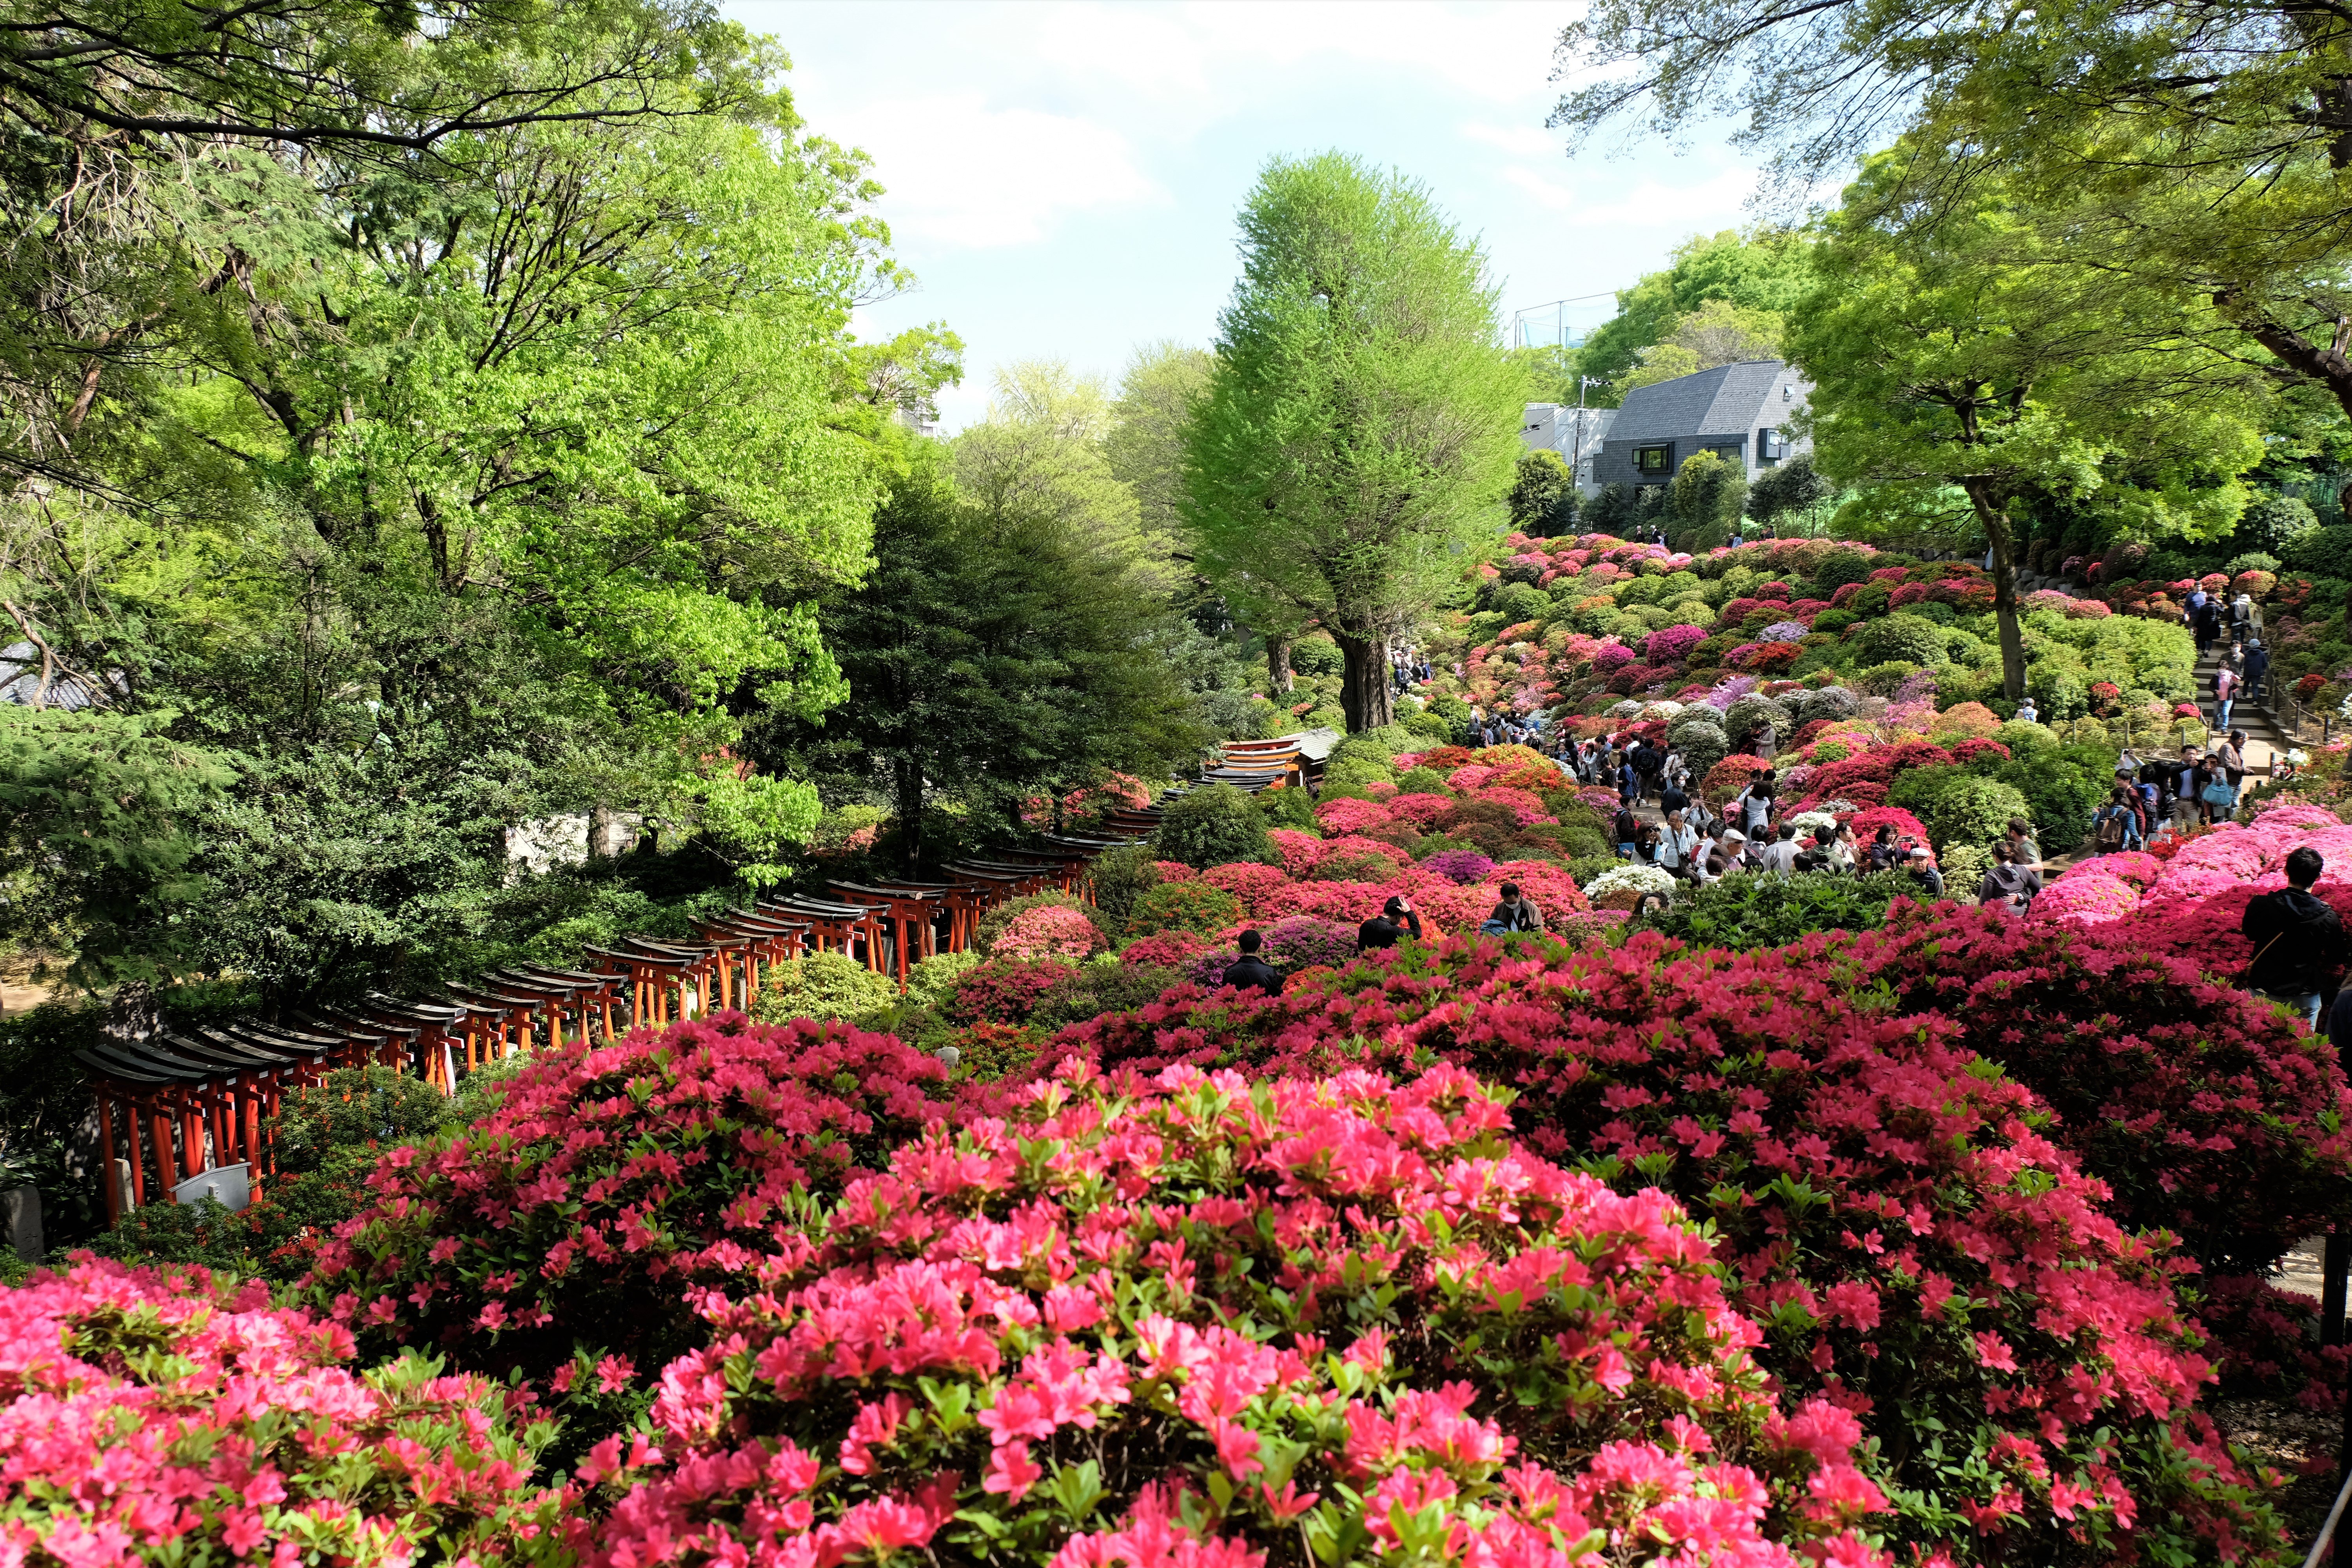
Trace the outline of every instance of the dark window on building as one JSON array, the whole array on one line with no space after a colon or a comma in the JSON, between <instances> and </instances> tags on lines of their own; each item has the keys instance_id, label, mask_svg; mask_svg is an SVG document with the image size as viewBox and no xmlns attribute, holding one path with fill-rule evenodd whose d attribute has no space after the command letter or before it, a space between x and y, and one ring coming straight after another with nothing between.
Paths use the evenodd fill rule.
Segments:
<instances>
[{"instance_id":1,"label":"dark window on building","mask_svg":"<svg viewBox=\"0 0 2352 1568\"><path fill-rule=\"evenodd\" d=\"M1787 457L1786 439L1778 428L1765 427L1759 432L1759 454L1761 460L1767 462L1776 462Z\"/></svg>"},{"instance_id":2,"label":"dark window on building","mask_svg":"<svg viewBox=\"0 0 2352 1568\"><path fill-rule=\"evenodd\" d=\"M1672 446L1642 447L1635 449L1634 459L1637 471L1644 475L1664 475L1672 472Z\"/></svg>"},{"instance_id":3,"label":"dark window on building","mask_svg":"<svg viewBox=\"0 0 2352 1568\"><path fill-rule=\"evenodd\" d=\"M1735 442L1727 444L1710 444L1705 448L1726 462L1736 467L1744 466L1745 457L1742 444Z\"/></svg>"}]
</instances>

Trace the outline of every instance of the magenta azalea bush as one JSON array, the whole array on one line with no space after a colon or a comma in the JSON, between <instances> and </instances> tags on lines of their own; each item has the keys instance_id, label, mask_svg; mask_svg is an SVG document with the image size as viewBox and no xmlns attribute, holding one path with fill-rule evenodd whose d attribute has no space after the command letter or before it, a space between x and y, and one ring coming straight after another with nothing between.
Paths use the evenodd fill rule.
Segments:
<instances>
[{"instance_id":1,"label":"magenta azalea bush","mask_svg":"<svg viewBox=\"0 0 2352 1568\"><path fill-rule=\"evenodd\" d=\"M694 1293L734 1281L759 1258L806 1248L804 1193L836 1191L856 1171L877 1167L936 1110L925 1090L946 1078L941 1064L890 1037L836 1024L759 1025L730 1012L593 1048L551 1055L517 1073L489 1115L456 1137L392 1150L368 1181L369 1205L321 1249L306 1289L340 1323L383 1352L413 1344L469 1369L541 1378L612 1355L649 1374L700 1330L685 1304Z\"/></svg>"},{"instance_id":2,"label":"magenta azalea bush","mask_svg":"<svg viewBox=\"0 0 2352 1568\"><path fill-rule=\"evenodd\" d=\"M1937 932L1925 925L1856 959L1850 936L1741 955L1685 951L1643 932L1616 949L1528 951L1493 942L1438 943L1299 983L1272 1000L1171 990L1159 1005L1066 1031L1055 1048L1118 1071L1180 1062L1309 1077L1349 1060L1400 1066L1436 1055L1521 1091L1511 1110L1517 1142L1549 1158L1572 1159L1623 1193L1659 1187L1715 1225L1738 1303L1766 1328L1758 1357L1793 1394L1818 1394L1855 1413L1871 1439L1864 1470L1895 1502L1892 1536L1953 1562L2105 1563L2134 1554L2207 1558L2276 1531L2252 1484L2191 1408L2214 1372L2172 1282L2190 1267L2158 1234L2136 1235L2107 1212L2115 1194L2051 1139L2048 1105L1969 1045L1953 1016L1896 1009L1891 994L1933 980ZM1991 942L2002 916L1970 914L1982 946L1956 984L1990 977L2011 953ZM1994 1039L2017 1026L1990 984L1976 992ZM2149 1092L2198 1092L2175 1079ZM2035 1050L2037 1075L2061 1066ZM2149 1058L2124 1055L2116 1077ZM2127 990L2098 989L2094 1007Z\"/></svg>"},{"instance_id":3,"label":"magenta azalea bush","mask_svg":"<svg viewBox=\"0 0 2352 1568\"><path fill-rule=\"evenodd\" d=\"M776 1261L748 1293L706 1300L709 1343L666 1372L651 1442L608 1439L584 1469L614 1500L610 1518L581 1538L595 1568L720 1562L824 1562L911 1548L940 1561L1223 1564L1372 1556L1528 1564L1612 1561L1883 1565L1863 1532L1885 1500L1853 1464L1859 1425L1832 1401L1778 1397L1750 1355L1759 1330L1727 1303L1704 1239L1663 1194L1628 1195L1508 1147L1502 1096L1451 1068L1398 1085L1373 1072L1272 1083L1181 1068L1107 1086L1078 1064L996 1119L929 1132L833 1205L816 1254Z\"/></svg>"}]
</instances>

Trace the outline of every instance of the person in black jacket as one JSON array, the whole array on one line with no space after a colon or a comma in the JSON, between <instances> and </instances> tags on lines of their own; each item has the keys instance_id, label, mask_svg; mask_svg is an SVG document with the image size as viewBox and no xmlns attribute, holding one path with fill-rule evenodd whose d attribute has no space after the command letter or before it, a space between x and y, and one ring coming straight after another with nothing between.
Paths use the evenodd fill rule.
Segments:
<instances>
[{"instance_id":1,"label":"person in black jacket","mask_svg":"<svg viewBox=\"0 0 2352 1568\"><path fill-rule=\"evenodd\" d=\"M1358 945L1359 952L1393 947L1407 929L1416 942L1423 937L1423 930L1417 913L1407 900L1400 896L1391 896L1386 901L1381 914L1363 923L1360 929Z\"/></svg>"},{"instance_id":2,"label":"person in black jacket","mask_svg":"<svg viewBox=\"0 0 2352 1568\"><path fill-rule=\"evenodd\" d=\"M2331 907L2310 890L2325 868L2319 852L2305 846L2287 855L2284 870L2291 886L2252 899L2242 920L2242 932L2255 947L2244 978L2248 988L2288 1005L2315 1029L2324 993L2332 986L2348 954L2341 920Z\"/></svg>"},{"instance_id":3,"label":"person in black jacket","mask_svg":"<svg viewBox=\"0 0 2352 1568\"><path fill-rule=\"evenodd\" d=\"M1238 940L1239 960L1223 971L1223 981L1225 985L1242 988L1255 987L1270 996L1280 994L1284 985L1284 977L1259 956L1263 942L1262 934L1254 929L1242 931Z\"/></svg>"}]
</instances>

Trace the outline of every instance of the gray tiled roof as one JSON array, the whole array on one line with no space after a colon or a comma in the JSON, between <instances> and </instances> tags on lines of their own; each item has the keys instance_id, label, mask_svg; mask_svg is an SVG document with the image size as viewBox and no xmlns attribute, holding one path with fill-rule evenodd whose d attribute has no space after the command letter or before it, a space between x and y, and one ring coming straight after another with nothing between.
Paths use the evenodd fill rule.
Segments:
<instances>
[{"instance_id":1,"label":"gray tiled roof","mask_svg":"<svg viewBox=\"0 0 2352 1568\"><path fill-rule=\"evenodd\" d=\"M1789 369L1782 361L1744 361L1638 388L1627 394L1607 437L1612 443L1748 434L1759 426L1779 424L1779 417L1764 418L1768 399Z\"/></svg>"}]
</instances>

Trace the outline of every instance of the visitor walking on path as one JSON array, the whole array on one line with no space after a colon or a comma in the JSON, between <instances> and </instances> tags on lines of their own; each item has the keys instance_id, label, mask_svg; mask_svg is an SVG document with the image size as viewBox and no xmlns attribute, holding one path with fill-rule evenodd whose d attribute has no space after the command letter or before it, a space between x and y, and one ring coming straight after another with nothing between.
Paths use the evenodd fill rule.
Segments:
<instances>
[{"instance_id":1,"label":"visitor walking on path","mask_svg":"<svg viewBox=\"0 0 2352 1568\"><path fill-rule=\"evenodd\" d=\"M2248 642L2243 670L2243 689L2248 700L2259 705L2264 700L2264 680L2270 662L2270 655L2257 636Z\"/></svg>"},{"instance_id":2,"label":"visitor walking on path","mask_svg":"<svg viewBox=\"0 0 2352 1568\"><path fill-rule=\"evenodd\" d=\"M2284 866L2290 887L2257 896L2247 904L2240 931L2255 948L2244 977L2248 989L2284 1004L2315 1028L2323 994L2333 987L2347 960L2347 942L2341 920L2331 907L2311 891L2325 868L2321 854L2305 845L2290 852Z\"/></svg>"},{"instance_id":3,"label":"visitor walking on path","mask_svg":"<svg viewBox=\"0 0 2352 1568\"><path fill-rule=\"evenodd\" d=\"M1688 823L1685 806L1671 804L1666 810L1664 824L1658 841L1656 863L1681 879L1692 879L1694 873L1693 862L1703 841L1701 834Z\"/></svg>"},{"instance_id":4,"label":"visitor walking on path","mask_svg":"<svg viewBox=\"0 0 2352 1568\"><path fill-rule=\"evenodd\" d=\"M2221 806L2226 814L2234 815L2239 793L2246 769L2243 756L2246 736L2243 731L2231 731L2214 756L2229 797Z\"/></svg>"},{"instance_id":5,"label":"visitor walking on path","mask_svg":"<svg viewBox=\"0 0 2352 1568\"><path fill-rule=\"evenodd\" d=\"M1242 988L1256 988L1270 996L1278 995L1283 988L1284 977L1259 956L1263 942L1262 933L1255 930L1242 931L1238 939L1239 960L1223 971L1223 982L1225 985Z\"/></svg>"},{"instance_id":6,"label":"visitor walking on path","mask_svg":"<svg viewBox=\"0 0 2352 1568\"><path fill-rule=\"evenodd\" d=\"M2215 729L2225 731L2229 728L2232 705L2240 677L2225 661L2216 671L2213 679L2214 710L2216 717Z\"/></svg>"}]
</instances>

